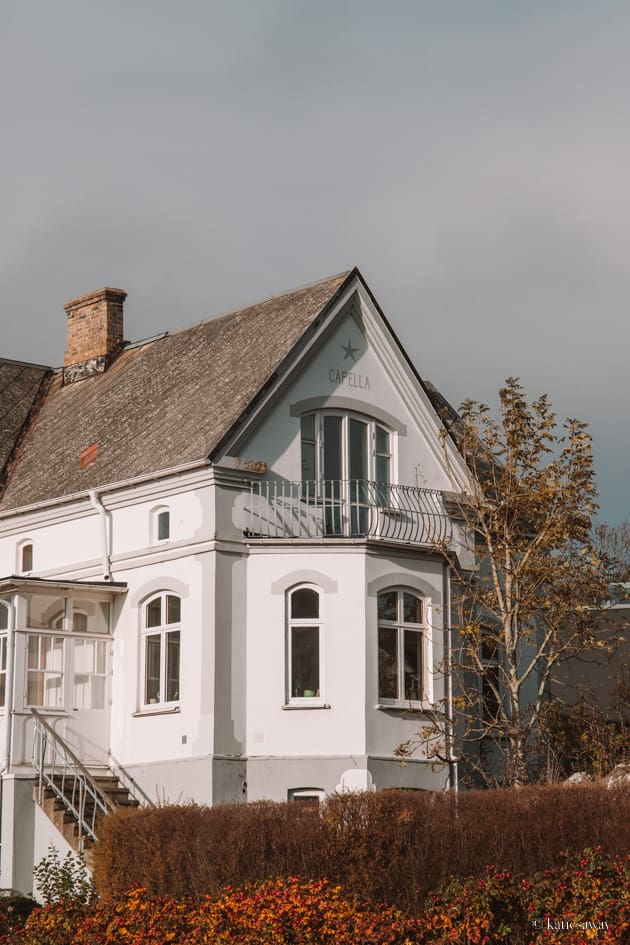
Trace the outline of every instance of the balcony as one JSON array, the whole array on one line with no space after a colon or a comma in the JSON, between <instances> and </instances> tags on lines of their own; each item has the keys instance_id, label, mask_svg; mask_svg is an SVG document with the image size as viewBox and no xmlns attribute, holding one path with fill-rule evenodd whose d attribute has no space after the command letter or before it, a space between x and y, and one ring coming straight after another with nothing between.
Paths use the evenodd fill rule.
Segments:
<instances>
[{"instance_id":1,"label":"balcony","mask_svg":"<svg viewBox=\"0 0 630 945\"><path fill-rule=\"evenodd\" d=\"M295 481L278 480L251 483L250 493L244 504L243 531L247 539L306 540L352 539L373 539L434 547L443 545L451 539L450 521L444 506L443 494L438 491L365 480L337 480Z\"/></svg>"}]
</instances>

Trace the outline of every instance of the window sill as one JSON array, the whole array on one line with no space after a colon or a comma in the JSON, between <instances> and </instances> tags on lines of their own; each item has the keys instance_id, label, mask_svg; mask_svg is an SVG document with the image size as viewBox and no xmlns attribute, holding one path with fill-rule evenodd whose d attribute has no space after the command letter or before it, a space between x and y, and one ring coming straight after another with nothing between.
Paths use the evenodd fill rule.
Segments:
<instances>
[{"instance_id":1,"label":"window sill","mask_svg":"<svg viewBox=\"0 0 630 945\"><path fill-rule=\"evenodd\" d=\"M303 704L295 702L283 704L281 707L283 711L302 710L327 710L331 709L331 705L326 703L318 703L316 704L310 703L306 702Z\"/></svg>"},{"instance_id":2,"label":"window sill","mask_svg":"<svg viewBox=\"0 0 630 945\"><path fill-rule=\"evenodd\" d=\"M176 706L166 707L147 707L132 713L132 718L146 717L160 715L168 715L180 713L180 705Z\"/></svg>"},{"instance_id":3,"label":"window sill","mask_svg":"<svg viewBox=\"0 0 630 945\"><path fill-rule=\"evenodd\" d=\"M379 711L392 710L400 712L420 712L427 711L432 708L431 704L419 702L378 702L375 707Z\"/></svg>"}]
</instances>

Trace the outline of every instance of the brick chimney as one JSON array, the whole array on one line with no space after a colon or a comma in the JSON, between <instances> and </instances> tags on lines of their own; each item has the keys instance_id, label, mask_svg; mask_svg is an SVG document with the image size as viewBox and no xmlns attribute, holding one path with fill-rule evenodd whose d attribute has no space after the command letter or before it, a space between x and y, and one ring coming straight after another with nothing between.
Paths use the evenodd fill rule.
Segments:
<instances>
[{"instance_id":1,"label":"brick chimney","mask_svg":"<svg viewBox=\"0 0 630 945\"><path fill-rule=\"evenodd\" d=\"M107 287L69 301L64 306L67 316L67 349L64 356L63 381L65 385L93 375L104 372L123 345L123 304L127 294L123 290Z\"/></svg>"}]
</instances>

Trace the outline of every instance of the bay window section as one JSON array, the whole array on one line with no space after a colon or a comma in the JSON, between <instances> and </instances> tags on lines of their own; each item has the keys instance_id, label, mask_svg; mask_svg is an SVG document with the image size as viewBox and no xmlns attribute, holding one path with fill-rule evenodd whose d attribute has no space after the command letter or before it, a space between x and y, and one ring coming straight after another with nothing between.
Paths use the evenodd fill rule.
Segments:
<instances>
[{"instance_id":1,"label":"bay window section","mask_svg":"<svg viewBox=\"0 0 630 945\"><path fill-rule=\"evenodd\" d=\"M146 603L144 610L143 644L144 662L143 704L147 706L177 703L180 697L180 638L181 602L179 597L163 592Z\"/></svg>"},{"instance_id":2,"label":"bay window section","mask_svg":"<svg viewBox=\"0 0 630 945\"><path fill-rule=\"evenodd\" d=\"M287 642L288 658L288 701L304 704L321 698L321 649L320 596L317 590L307 587L301 587L292 591L289 596L288 638Z\"/></svg>"}]
</instances>

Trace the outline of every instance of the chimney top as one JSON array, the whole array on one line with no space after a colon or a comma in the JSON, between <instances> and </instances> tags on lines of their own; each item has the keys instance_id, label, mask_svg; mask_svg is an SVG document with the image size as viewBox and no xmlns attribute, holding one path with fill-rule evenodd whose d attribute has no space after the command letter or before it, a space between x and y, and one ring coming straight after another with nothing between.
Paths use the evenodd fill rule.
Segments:
<instances>
[{"instance_id":1,"label":"chimney top","mask_svg":"<svg viewBox=\"0 0 630 945\"><path fill-rule=\"evenodd\" d=\"M105 371L124 343L123 328L123 304L127 294L124 290L107 287L98 290L68 301L64 306L67 316L67 346L64 358L63 380L65 385Z\"/></svg>"}]
</instances>

